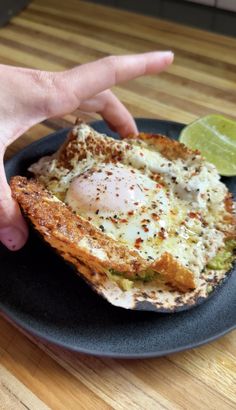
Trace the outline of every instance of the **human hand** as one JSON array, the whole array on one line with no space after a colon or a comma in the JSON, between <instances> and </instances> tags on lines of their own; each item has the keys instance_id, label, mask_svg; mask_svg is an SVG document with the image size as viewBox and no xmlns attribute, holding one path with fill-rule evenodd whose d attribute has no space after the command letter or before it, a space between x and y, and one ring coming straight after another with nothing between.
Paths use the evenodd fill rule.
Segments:
<instances>
[{"instance_id":1,"label":"human hand","mask_svg":"<svg viewBox=\"0 0 236 410\"><path fill-rule=\"evenodd\" d=\"M91 63L85 64L63 72L47 72L16 67L0 65L0 75L1 79L0 88L0 241L11 250L19 250L27 240L28 233L27 226L22 216L18 205L11 196L11 191L6 179L3 163L3 159L6 147L32 126L48 118L65 115L79 108L84 111L99 113L109 125L123 137L131 133L137 133L136 125L131 115L123 105L109 89L116 84L144 75L157 73L165 69L173 60L173 52L152 52L138 55L120 56L111 56Z\"/></svg>"}]
</instances>

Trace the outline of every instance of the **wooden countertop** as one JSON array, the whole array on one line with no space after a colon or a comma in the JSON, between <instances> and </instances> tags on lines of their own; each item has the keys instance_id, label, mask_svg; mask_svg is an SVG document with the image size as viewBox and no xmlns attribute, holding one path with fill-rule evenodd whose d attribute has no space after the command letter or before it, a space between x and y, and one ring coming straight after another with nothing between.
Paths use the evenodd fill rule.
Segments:
<instances>
[{"instance_id":1,"label":"wooden countertop","mask_svg":"<svg viewBox=\"0 0 236 410\"><path fill-rule=\"evenodd\" d=\"M114 91L135 116L169 119L187 123L202 115L217 112L236 118L236 39L230 38L143 16L76 0L35 0L18 16L12 19L11 23L0 30L0 63L34 67L49 70L58 70L112 54L132 53L157 49L172 49L176 56L174 65L167 72L155 77L141 78L118 87ZM65 409L182 409L232 409L236 407L236 331L231 333L217 341L196 349L162 358L142 360L117 360L97 358L73 353L31 338L24 334L2 317L0 321L0 409ZM60 119L48 120L30 130L9 148L7 156L11 155L26 144L54 130L73 123L77 112ZM86 121L96 116L82 115Z\"/></svg>"}]
</instances>

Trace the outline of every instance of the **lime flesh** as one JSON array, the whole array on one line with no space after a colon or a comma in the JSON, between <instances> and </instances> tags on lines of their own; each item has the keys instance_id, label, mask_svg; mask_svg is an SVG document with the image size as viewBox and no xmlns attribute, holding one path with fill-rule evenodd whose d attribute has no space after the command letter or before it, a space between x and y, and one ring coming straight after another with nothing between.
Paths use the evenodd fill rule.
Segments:
<instances>
[{"instance_id":1,"label":"lime flesh","mask_svg":"<svg viewBox=\"0 0 236 410\"><path fill-rule=\"evenodd\" d=\"M231 176L236 175L236 122L221 115L209 115L195 121L184 128L180 135L180 142L184 143L189 148L199 150L203 156L210 162L215 165L219 173L224 176Z\"/></svg>"}]
</instances>

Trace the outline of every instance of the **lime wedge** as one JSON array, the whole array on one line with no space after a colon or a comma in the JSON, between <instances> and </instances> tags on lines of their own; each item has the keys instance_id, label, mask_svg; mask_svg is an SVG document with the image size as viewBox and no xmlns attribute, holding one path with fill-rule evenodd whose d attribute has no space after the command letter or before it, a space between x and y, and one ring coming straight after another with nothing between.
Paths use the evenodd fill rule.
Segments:
<instances>
[{"instance_id":1,"label":"lime wedge","mask_svg":"<svg viewBox=\"0 0 236 410\"><path fill-rule=\"evenodd\" d=\"M209 115L195 121L184 128L180 135L180 141L185 144L189 148L194 149L198 149L205 158L210 162L215 165L219 173L224 176L231 176L236 175L236 122L221 115Z\"/></svg>"}]
</instances>

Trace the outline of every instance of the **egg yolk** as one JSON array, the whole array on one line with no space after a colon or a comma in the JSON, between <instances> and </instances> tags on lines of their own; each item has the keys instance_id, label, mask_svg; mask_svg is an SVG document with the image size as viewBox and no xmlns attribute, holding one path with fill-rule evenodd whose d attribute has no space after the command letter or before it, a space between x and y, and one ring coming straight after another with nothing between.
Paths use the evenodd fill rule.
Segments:
<instances>
[{"instance_id":1,"label":"egg yolk","mask_svg":"<svg viewBox=\"0 0 236 410\"><path fill-rule=\"evenodd\" d=\"M129 211L134 211L138 207L147 203L146 189L154 183L148 177L135 170L113 164L105 164L97 168L93 168L86 171L73 179L69 187L66 195L65 202L71 206L75 211L79 211L83 213L90 212L95 212L99 209L100 211L111 212L115 211L125 213Z\"/></svg>"}]
</instances>

